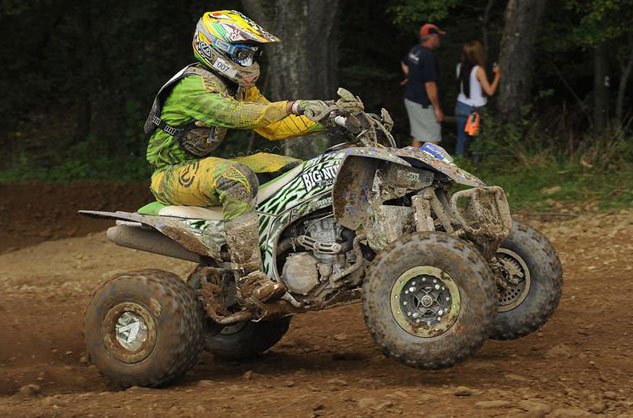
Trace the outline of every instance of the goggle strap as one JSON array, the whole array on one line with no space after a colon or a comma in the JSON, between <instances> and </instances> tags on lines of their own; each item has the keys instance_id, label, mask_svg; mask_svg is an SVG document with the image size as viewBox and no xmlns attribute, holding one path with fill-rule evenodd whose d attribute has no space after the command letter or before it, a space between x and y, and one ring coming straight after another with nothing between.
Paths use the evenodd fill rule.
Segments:
<instances>
[{"instance_id":1,"label":"goggle strap","mask_svg":"<svg viewBox=\"0 0 633 418\"><path fill-rule=\"evenodd\" d=\"M213 38L212 40L211 38L212 44L213 46L217 48L230 55L232 55L234 52L236 48L232 45L217 38Z\"/></svg>"},{"instance_id":2,"label":"goggle strap","mask_svg":"<svg viewBox=\"0 0 633 418\"><path fill-rule=\"evenodd\" d=\"M228 54L229 56L233 56L237 51L242 49L246 49L253 52L254 56L257 56L257 54L261 54L261 49L256 47L253 48L249 47L238 47L237 45L233 45L214 37L211 41L212 41L213 46Z\"/></svg>"}]
</instances>

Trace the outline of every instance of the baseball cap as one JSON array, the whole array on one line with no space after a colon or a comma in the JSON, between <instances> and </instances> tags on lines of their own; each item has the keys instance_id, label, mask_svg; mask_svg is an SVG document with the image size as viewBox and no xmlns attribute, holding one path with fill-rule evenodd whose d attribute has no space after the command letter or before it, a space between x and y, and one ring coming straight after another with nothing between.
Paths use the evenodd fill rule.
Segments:
<instances>
[{"instance_id":1,"label":"baseball cap","mask_svg":"<svg viewBox=\"0 0 633 418\"><path fill-rule=\"evenodd\" d=\"M429 23L425 23L427 24L422 25L420 29L420 36L424 36L435 35L441 36L446 35L446 32L442 31L436 25Z\"/></svg>"}]
</instances>

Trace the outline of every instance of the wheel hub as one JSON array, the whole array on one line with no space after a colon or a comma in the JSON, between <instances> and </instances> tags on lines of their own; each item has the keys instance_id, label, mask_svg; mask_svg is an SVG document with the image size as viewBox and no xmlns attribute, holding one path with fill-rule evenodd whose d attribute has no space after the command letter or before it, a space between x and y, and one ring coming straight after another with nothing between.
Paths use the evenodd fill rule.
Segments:
<instances>
[{"instance_id":1,"label":"wheel hub","mask_svg":"<svg viewBox=\"0 0 633 418\"><path fill-rule=\"evenodd\" d=\"M421 266L412 268L401 275L392 287L391 296L391 308L394 318L401 328L412 335L429 338L444 334L455 322L460 312L460 297L458 287L449 274L437 268L430 266Z\"/></svg>"},{"instance_id":2,"label":"wheel hub","mask_svg":"<svg viewBox=\"0 0 633 418\"><path fill-rule=\"evenodd\" d=\"M531 280L530 272L525 262L517 253L505 248L499 248L496 255L505 286L504 288L498 287L498 312L506 312L514 309L523 303L529 292Z\"/></svg>"},{"instance_id":3,"label":"wheel hub","mask_svg":"<svg viewBox=\"0 0 633 418\"><path fill-rule=\"evenodd\" d=\"M424 295L419 301L422 306L426 308L430 307L433 303L433 299L432 297L428 295ZM418 300L416 297L416 301Z\"/></svg>"},{"instance_id":4,"label":"wheel hub","mask_svg":"<svg viewBox=\"0 0 633 418\"><path fill-rule=\"evenodd\" d=\"M150 354L154 347L156 340L155 322L149 311L143 306L139 304L131 302L125 302L116 305L109 310L106 314L103 321L104 337L104 343L111 355L121 361L128 363L135 363L143 360Z\"/></svg>"},{"instance_id":5,"label":"wheel hub","mask_svg":"<svg viewBox=\"0 0 633 418\"><path fill-rule=\"evenodd\" d=\"M147 325L140 316L130 312L124 312L117 321L115 326L116 332L116 339L124 348L130 351L137 351L147 339L148 335L148 330Z\"/></svg>"}]
</instances>

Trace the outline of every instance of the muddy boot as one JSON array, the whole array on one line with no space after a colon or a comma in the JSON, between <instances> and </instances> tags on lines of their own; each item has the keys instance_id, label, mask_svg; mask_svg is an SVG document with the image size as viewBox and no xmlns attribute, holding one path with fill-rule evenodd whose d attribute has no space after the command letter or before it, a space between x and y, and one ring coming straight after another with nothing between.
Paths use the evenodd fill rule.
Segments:
<instances>
[{"instance_id":1,"label":"muddy boot","mask_svg":"<svg viewBox=\"0 0 633 418\"><path fill-rule=\"evenodd\" d=\"M227 222L224 225L229 252L234 268L238 274L236 282L238 293L243 300L252 297L262 302L266 302L277 299L284 295L286 291L285 286L281 283L272 281L262 270L262 263L259 245L259 235L257 214L253 212Z\"/></svg>"}]
</instances>

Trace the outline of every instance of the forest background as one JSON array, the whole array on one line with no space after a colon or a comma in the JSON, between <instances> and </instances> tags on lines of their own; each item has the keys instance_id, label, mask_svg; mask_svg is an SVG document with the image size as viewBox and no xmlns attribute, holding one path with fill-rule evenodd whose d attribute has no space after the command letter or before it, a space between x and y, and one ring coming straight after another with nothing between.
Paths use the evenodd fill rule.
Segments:
<instances>
[{"instance_id":1,"label":"forest background","mask_svg":"<svg viewBox=\"0 0 633 418\"><path fill-rule=\"evenodd\" d=\"M445 114L452 115L458 89L454 74L464 41L480 39L488 49L488 65L498 61L503 76L498 94L491 101L482 131L474 146L484 157L475 165L468 159L458 162L488 182L506 188L513 206L532 212L575 212L629 206L633 201L633 13L633 0L431 0L423 2L412 0L338 0L145 1L0 0L0 182L147 181L150 174L145 158L146 141L141 130L154 95L163 83L193 59L190 43L195 24L205 10L239 9L282 38L283 43L266 47L260 88L273 100L303 98L333 98L339 85L362 97L369 112L387 108L396 122L394 133L401 147L409 144L408 123L404 107L400 61L414 43L421 22L434 22L448 33L437 52L441 67L441 101ZM264 150L309 158L337 140L328 137L272 143L249 132L233 132L219 152L227 158ZM449 117L443 128L445 149L454 151L455 127Z\"/></svg>"}]
</instances>

